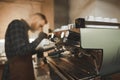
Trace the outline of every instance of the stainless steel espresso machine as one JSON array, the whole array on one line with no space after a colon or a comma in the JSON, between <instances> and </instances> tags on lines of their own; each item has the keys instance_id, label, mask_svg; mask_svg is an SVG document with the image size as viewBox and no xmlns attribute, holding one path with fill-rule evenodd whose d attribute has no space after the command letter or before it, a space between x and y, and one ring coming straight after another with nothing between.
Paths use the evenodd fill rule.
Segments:
<instances>
[{"instance_id":1,"label":"stainless steel espresso machine","mask_svg":"<svg viewBox=\"0 0 120 80\"><path fill-rule=\"evenodd\" d=\"M47 57L47 60L50 68L51 74L50 74L52 79L55 80L102 80L102 77L104 77L108 75L115 74L120 72L120 30L119 28L120 24L118 23L99 22L91 21L86 21L83 19L76 19L75 24L75 28L66 30L59 30L53 33L51 38L49 39L56 44L54 51L49 53L49 57ZM98 26L99 24L99 27L91 27L93 28L87 27L87 25L91 25ZM105 27L100 28L101 25ZM109 29L108 27L109 25ZM114 27L115 25L115 29ZM117 25L117 29L116 27Z\"/></svg>"}]
</instances>

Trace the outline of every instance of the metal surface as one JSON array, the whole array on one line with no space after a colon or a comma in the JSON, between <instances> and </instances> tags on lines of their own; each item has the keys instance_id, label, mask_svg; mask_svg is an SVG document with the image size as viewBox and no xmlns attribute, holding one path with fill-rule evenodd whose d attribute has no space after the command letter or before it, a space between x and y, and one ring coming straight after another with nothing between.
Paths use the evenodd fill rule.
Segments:
<instances>
[{"instance_id":1,"label":"metal surface","mask_svg":"<svg viewBox=\"0 0 120 80\"><path fill-rule=\"evenodd\" d=\"M92 21L85 21L85 24L88 25L94 25L92 24L97 25L110 26L119 26L120 28L120 23L114 23L108 22L104 22Z\"/></svg>"},{"instance_id":2,"label":"metal surface","mask_svg":"<svg viewBox=\"0 0 120 80\"><path fill-rule=\"evenodd\" d=\"M102 76L107 75L118 72L120 71L120 30L108 29L91 29L83 28L85 29L80 29L81 37L81 47L85 49L103 49L103 60L99 75Z\"/></svg>"},{"instance_id":3,"label":"metal surface","mask_svg":"<svg viewBox=\"0 0 120 80\"><path fill-rule=\"evenodd\" d=\"M96 77L97 75L98 70L97 72L98 64L100 63L96 63L96 61L99 62L95 59L99 59L100 56L100 54L102 54L100 50L87 50L85 51L89 53L85 53L88 55L82 55L81 53L81 56L75 56L71 55L70 57L70 55L68 56L54 57L56 56L47 57L48 63L49 65L50 63L51 68L52 68L56 71L59 71L55 73L61 77L61 78L64 77L59 74L60 73L69 80L80 80L78 79L83 80L88 80ZM95 56L96 54L99 55L99 57ZM57 70L54 69L56 67ZM94 59L93 57L94 55Z\"/></svg>"}]
</instances>

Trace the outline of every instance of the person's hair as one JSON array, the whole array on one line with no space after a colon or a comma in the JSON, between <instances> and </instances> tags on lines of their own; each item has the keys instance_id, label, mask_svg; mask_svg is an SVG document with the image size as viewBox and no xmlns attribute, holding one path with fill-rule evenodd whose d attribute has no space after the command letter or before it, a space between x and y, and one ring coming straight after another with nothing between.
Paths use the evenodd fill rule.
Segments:
<instances>
[{"instance_id":1,"label":"person's hair","mask_svg":"<svg viewBox=\"0 0 120 80\"><path fill-rule=\"evenodd\" d=\"M49 23L48 22L47 19L45 15L41 13L36 13L33 15L36 15L40 17L44 20L45 20L45 24Z\"/></svg>"}]
</instances>

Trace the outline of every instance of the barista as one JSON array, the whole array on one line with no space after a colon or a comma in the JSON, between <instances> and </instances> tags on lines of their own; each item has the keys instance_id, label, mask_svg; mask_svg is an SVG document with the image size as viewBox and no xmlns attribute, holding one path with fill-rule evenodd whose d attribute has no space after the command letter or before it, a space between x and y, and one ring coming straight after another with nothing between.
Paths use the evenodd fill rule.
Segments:
<instances>
[{"instance_id":1,"label":"barista","mask_svg":"<svg viewBox=\"0 0 120 80\"><path fill-rule=\"evenodd\" d=\"M6 32L5 39L5 49L6 55L8 60L9 72L8 76L5 76L6 80L35 80L33 68L32 57L32 55L36 53L36 50L35 49L41 41L43 39L47 37L47 36L43 31L42 33L43 29L42 31L44 25L47 24L47 20L45 16L46 15L44 15L40 13L36 13L34 14L27 20L13 20L9 25ZM31 30L33 32L38 31L36 30L41 30L39 35L37 39L36 39L31 43L29 43L28 35L28 31Z\"/></svg>"}]
</instances>

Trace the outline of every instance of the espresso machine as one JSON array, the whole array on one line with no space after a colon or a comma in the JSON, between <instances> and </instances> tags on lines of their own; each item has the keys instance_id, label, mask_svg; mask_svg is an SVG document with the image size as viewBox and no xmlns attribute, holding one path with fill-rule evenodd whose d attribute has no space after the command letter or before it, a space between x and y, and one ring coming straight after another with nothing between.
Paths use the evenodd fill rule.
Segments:
<instances>
[{"instance_id":1,"label":"espresso machine","mask_svg":"<svg viewBox=\"0 0 120 80\"><path fill-rule=\"evenodd\" d=\"M115 74L120 72L120 40L119 40L120 38L119 33L120 35L120 30L119 28L120 24L118 23L101 22L91 21L85 21L84 19L78 18L80 19L76 19L75 22L74 28L65 30L59 30L55 31L49 39L50 40L55 43L54 51L49 53L49 56L47 57L47 61L49 65L51 73L51 76L53 80L102 80L102 78L108 75ZM91 27L93 28L87 27L87 25L93 25L97 26L100 25L104 26L104 28L98 27ZM109 26L109 28L107 27L105 26ZM116 25L117 26L119 27L116 28ZM76 31L77 29L77 33ZM79 29L79 33L78 31ZM56 73L56 77L55 75Z\"/></svg>"}]
</instances>

